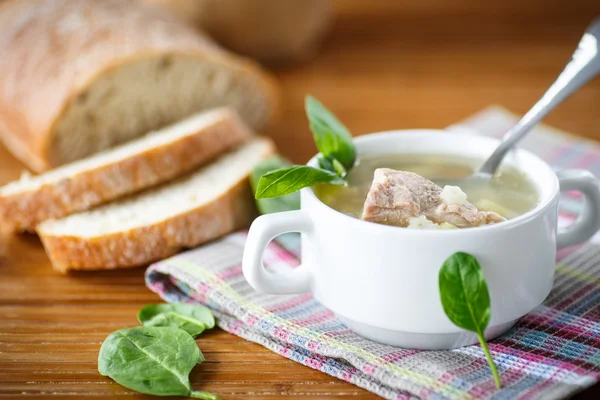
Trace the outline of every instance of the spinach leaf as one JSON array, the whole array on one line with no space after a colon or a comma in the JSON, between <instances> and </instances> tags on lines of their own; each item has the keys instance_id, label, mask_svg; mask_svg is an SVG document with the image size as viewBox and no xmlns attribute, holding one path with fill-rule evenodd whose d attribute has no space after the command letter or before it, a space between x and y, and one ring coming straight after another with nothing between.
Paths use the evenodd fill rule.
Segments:
<instances>
[{"instance_id":1,"label":"spinach leaf","mask_svg":"<svg viewBox=\"0 0 600 400\"><path fill-rule=\"evenodd\" d=\"M309 123L310 128L313 133L314 139L318 149L325 158L333 158L339 161L346 170L352 169L356 159L356 153L351 134L345 126L326 108L321 103L311 96L307 96L305 102L305 108Z\"/></svg>"},{"instance_id":2,"label":"spinach leaf","mask_svg":"<svg viewBox=\"0 0 600 400\"><path fill-rule=\"evenodd\" d=\"M159 304L150 304L143 307L138 313L138 320L145 326L169 326L181 329L185 331L193 337L196 337L206 329L210 329L214 327L215 323L214 317L209 308L203 306L181 303L161 303Z\"/></svg>"},{"instance_id":3,"label":"spinach leaf","mask_svg":"<svg viewBox=\"0 0 600 400\"><path fill-rule=\"evenodd\" d=\"M287 195L274 198L264 198L256 199L256 204L258 209L261 214L265 214L285 211L296 210L300 208L300 197L299 193L295 192ZM253 193L256 193L258 183L262 175L277 169L285 168L291 166L291 163L287 160L280 156L274 156L257 165L250 176L250 181Z\"/></svg>"},{"instance_id":4,"label":"spinach leaf","mask_svg":"<svg viewBox=\"0 0 600 400\"><path fill-rule=\"evenodd\" d=\"M484 332L491 319L491 308L489 292L480 265L475 257L467 253L457 252L448 258L443 264L439 273L439 290L444 311L447 316L455 325L469 331L476 333L491 369L497 387L501 388L501 380L485 340Z\"/></svg>"},{"instance_id":5,"label":"spinach leaf","mask_svg":"<svg viewBox=\"0 0 600 400\"><path fill-rule=\"evenodd\" d=\"M289 194L299 190L305 187L312 186L319 183L345 184L344 180L334 173L329 171L308 166L293 166L293 167L275 170L268 173L262 176L258 183L255 195L256 199L276 197Z\"/></svg>"},{"instance_id":6,"label":"spinach leaf","mask_svg":"<svg viewBox=\"0 0 600 400\"><path fill-rule=\"evenodd\" d=\"M203 332L207 329L206 325L200 321L172 312L168 312L166 313L161 313L149 319L142 322L143 326L172 327L177 328L185 331L194 338L198 337Z\"/></svg>"},{"instance_id":7,"label":"spinach leaf","mask_svg":"<svg viewBox=\"0 0 600 400\"><path fill-rule=\"evenodd\" d=\"M193 338L183 330L170 327L137 327L119 330L108 336L101 346L98 361L98 370L102 375L110 377L118 383L132 390L147 394L165 396L183 396L211 400L217 400L217 396L207 392L192 391L188 375L201 358L201 353Z\"/></svg>"}]
</instances>

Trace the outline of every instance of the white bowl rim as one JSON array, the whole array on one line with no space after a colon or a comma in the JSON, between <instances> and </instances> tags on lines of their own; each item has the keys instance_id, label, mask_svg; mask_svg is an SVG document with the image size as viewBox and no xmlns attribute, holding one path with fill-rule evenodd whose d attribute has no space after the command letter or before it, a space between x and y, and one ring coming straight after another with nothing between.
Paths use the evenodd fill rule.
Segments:
<instances>
[{"instance_id":1,"label":"white bowl rim","mask_svg":"<svg viewBox=\"0 0 600 400\"><path fill-rule=\"evenodd\" d=\"M479 234L500 229L509 229L526 223L542 214L557 201L560 194L558 179L549 165L538 156L527 150L517 147L514 152L519 155L534 159L544 165L554 176L554 184L557 189L553 195L542 201L533 209L523 214L500 223L481 226L465 229L410 229L389 225L374 223L350 216L335 209L322 202L316 195L310 186L301 190L303 196L307 196L311 201L328 210L336 217L342 218L349 222L359 224L361 229L375 229L396 234L441 235L460 235ZM500 143L500 140L490 137L457 133L441 129L406 129L402 130L393 130L376 132L354 137L353 141L358 144L368 141L377 140L383 136L395 135L399 137L415 134L444 135L459 135L464 138L474 138L478 140ZM305 165L316 166L319 153L309 160Z\"/></svg>"}]
</instances>

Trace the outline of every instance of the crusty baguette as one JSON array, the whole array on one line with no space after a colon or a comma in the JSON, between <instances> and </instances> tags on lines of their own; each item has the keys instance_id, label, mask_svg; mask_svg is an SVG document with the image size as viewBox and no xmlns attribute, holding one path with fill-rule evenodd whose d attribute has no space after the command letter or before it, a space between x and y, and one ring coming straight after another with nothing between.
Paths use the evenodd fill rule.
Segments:
<instances>
[{"instance_id":1,"label":"crusty baguette","mask_svg":"<svg viewBox=\"0 0 600 400\"><path fill-rule=\"evenodd\" d=\"M130 0L9 0L0 3L0 140L31 170L41 172L85 157L175 122L204 109L227 105L233 107L254 130L261 130L276 114L277 92L272 79L254 63L228 53L200 33L164 11Z\"/></svg>"},{"instance_id":2,"label":"crusty baguette","mask_svg":"<svg viewBox=\"0 0 600 400\"><path fill-rule=\"evenodd\" d=\"M36 227L46 251L55 269L65 272L69 270L92 270L135 267L169 256L186 247L196 246L248 225L256 214L253 197L247 178L254 166L274 153L275 149L271 141L264 138L257 138L218 159L213 163L185 177L155 189L151 189L126 199L105 205L93 210L69 216L63 219L46 221Z\"/></svg>"},{"instance_id":3,"label":"crusty baguette","mask_svg":"<svg viewBox=\"0 0 600 400\"><path fill-rule=\"evenodd\" d=\"M97 154L89 158L72 163L32 178L26 177L0 188L0 223L18 231L34 231L36 226L44 220L63 217L76 212L85 210L120 197L163 182L186 173L250 138L252 133L232 110L221 108L196 115L176 124L115 148Z\"/></svg>"}]
</instances>

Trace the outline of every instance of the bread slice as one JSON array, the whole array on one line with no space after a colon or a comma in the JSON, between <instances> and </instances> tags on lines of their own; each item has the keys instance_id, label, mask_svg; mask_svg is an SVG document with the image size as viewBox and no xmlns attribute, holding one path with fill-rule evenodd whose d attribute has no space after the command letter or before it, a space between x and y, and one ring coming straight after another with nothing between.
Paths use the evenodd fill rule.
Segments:
<instances>
[{"instance_id":1,"label":"bread slice","mask_svg":"<svg viewBox=\"0 0 600 400\"><path fill-rule=\"evenodd\" d=\"M32 178L26 177L0 188L0 222L14 230L34 231L37 224L47 219L64 217L75 212L86 210L98 205L182 175L211 160L220 154L249 139L252 133L232 110L222 108L199 114L172 126L86 159L75 162Z\"/></svg>"},{"instance_id":2,"label":"bread slice","mask_svg":"<svg viewBox=\"0 0 600 400\"><path fill-rule=\"evenodd\" d=\"M49 220L37 226L37 231L55 269L64 272L70 270L93 270L134 267L147 264L171 255L186 247L196 246L248 225L256 214L253 197L247 177L256 164L274 154L275 148L270 140L263 138L255 138L200 170L168 184L98 208L57 220Z\"/></svg>"},{"instance_id":3,"label":"bread slice","mask_svg":"<svg viewBox=\"0 0 600 400\"><path fill-rule=\"evenodd\" d=\"M230 105L254 131L263 129L277 114L278 95L277 87L269 74L253 62L234 55L222 49L203 34L162 10L130 0L13 0L0 2L0 141L31 170L38 173L83 158L176 122L202 110Z\"/></svg>"}]
</instances>

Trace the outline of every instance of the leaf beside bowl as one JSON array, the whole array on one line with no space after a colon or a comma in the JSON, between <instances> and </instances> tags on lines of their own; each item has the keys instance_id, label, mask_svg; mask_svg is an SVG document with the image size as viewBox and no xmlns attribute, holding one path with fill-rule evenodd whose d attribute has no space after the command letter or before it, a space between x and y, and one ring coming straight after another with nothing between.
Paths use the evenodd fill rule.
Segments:
<instances>
[{"instance_id":1,"label":"leaf beside bowl","mask_svg":"<svg viewBox=\"0 0 600 400\"><path fill-rule=\"evenodd\" d=\"M468 331L474 332L478 338L490 367L497 387L501 388L501 380L485 339L484 333L491 319L491 303L488 288L481 268L476 258L468 253L458 252L448 258L441 267L439 274L439 290L443 308L446 315L455 325Z\"/></svg>"}]
</instances>

